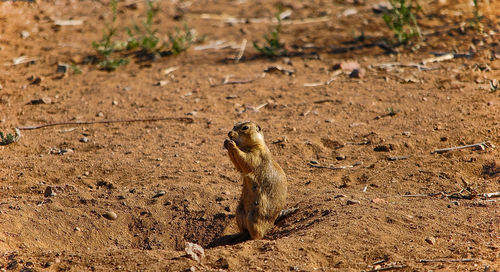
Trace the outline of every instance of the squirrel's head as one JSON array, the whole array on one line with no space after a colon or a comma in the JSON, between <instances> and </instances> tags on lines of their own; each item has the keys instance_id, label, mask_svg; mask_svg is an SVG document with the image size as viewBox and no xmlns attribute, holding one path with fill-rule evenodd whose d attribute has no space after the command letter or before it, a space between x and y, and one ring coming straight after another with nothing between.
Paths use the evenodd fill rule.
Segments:
<instances>
[{"instance_id":1,"label":"squirrel's head","mask_svg":"<svg viewBox=\"0 0 500 272\"><path fill-rule=\"evenodd\" d=\"M259 145L264 145L264 138L263 133L261 127L256 124L252 122L238 122L228 134L228 137L236 143L238 147L243 148L250 148Z\"/></svg>"}]
</instances>

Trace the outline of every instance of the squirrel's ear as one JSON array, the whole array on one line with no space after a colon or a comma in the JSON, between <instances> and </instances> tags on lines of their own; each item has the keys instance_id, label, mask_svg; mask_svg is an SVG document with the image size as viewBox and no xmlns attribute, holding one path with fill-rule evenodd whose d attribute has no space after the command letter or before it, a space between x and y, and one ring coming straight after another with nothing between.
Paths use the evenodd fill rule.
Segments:
<instances>
[{"instance_id":1,"label":"squirrel's ear","mask_svg":"<svg viewBox=\"0 0 500 272\"><path fill-rule=\"evenodd\" d=\"M257 131L260 132L261 132L261 128L258 124L257 126Z\"/></svg>"}]
</instances>

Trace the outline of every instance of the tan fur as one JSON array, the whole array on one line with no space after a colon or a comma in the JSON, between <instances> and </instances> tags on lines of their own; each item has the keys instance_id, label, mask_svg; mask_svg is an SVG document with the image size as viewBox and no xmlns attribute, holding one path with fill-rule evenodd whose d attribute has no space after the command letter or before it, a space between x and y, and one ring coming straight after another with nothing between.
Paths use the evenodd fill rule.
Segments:
<instances>
[{"instance_id":1,"label":"tan fur","mask_svg":"<svg viewBox=\"0 0 500 272\"><path fill-rule=\"evenodd\" d=\"M274 225L276 219L285 205L287 193L287 181L285 173L279 165L274 161L270 152L264 141L263 133L259 126L251 122L244 122L242 123L237 123L234 127L228 134L229 139L225 139L224 146L228 151L228 155L236 168L241 174L243 179L243 188L236 214L236 218L238 226L241 232L249 232L251 239L261 239Z\"/></svg>"}]
</instances>

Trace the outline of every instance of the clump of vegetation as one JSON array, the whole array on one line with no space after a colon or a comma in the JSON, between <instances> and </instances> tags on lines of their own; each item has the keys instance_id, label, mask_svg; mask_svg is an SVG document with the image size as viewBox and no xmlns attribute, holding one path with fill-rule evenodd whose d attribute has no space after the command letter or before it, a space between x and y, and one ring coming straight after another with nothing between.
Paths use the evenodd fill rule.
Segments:
<instances>
[{"instance_id":1,"label":"clump of vegetation","mask_svg":"<svg viewBox=\"0 0 500 272\"><path fill-rule=\"evenodd\" d=\"M120 44L112 40L117 33L117 28L115 25L117 17L117 4L118 0L111 0L110 4L112 15L111 22L106 24L102 39L98 42L93 42L92 45L98 54L102 59L97 63L102 69L111 71L116 69L117 67L128 64L128 59L121 58L115 59L112 56L113 53L121 48Z\"/></svg>"},{"instance_id":2,"label":"clump of vegetation","mask_svg":"<svg viewBox=\"0 0 500 272\"><path fill-rule=\"evenodd\" d=\"M270 34L264 34L264 38L266 42L262 47L255 40L253 43L254 48L258 50L262 54L268 57L277 57L286 54L286 51L284 47L284 44L280 42L280 36L282 24L281 23L281 18L280 16L281 12L277 12L275 16L277 20L277 25L271 30Z\"/></svg>"},{"instance_id":3,"label":"clump of vegetation","mask_svg":"<svg viewBox=\"0 0 500 272\"><path fill-rule=\"evenodd\" d=\"M146 19L142 23L142 28L134 23L133 28L126 28L129 38L126 45L126 49L132 50L139 48L147 52L152 53L156 53L163 46L159 46L161 39L157 36L158 30L152 28L153 19L159 9L153 7L153 4L151 0L146 0Z\"/></svg>"},{"instance_id":4,"label":"clump of vegetation","mask_svg":"<svg viewBox=\"0 0 500 272\"><path fill-rule=\"evenodd\" d=\"M392 8L382 16L387 26L391 29L399 43L408 43L412 38L417 37L421 37L421 32L416 19L416 15L420 10L420 6L417 4L414 5L414 1L410 0L409 3L405 0L389 0Z\"/></svg>"},{"instance_id":5,"label":"clump of vegetation","mask_svg":"<svg viewBox=\"0 0 500 272\"><path fill-rule=\"evenodd\" d=\"M399 114L400 110L392 108L393 107L389 107L388 109L387 107L387 112L386 116L392 116L390 117L397 115L398 112Z\"/></svg>"},{"instance_id":6,"label":"clump of vegetation","mask_svg":"<svg viewBox=\"0 0 500 272\"><path fill-rule=\"evenodd\" d=\"M185 24L183 30L179 29L180 28L175 28L175 33L170 33L168 34L170 43L171 43L171 47L170 51L174 54L178 54L188 49L196 40L196 36L194 32L190 30L186 24Z\"/></svg>"},{"instance_id":7,"label":"clump of vegetation","mask_svg":"<svg viewBox=\"0 0 500 272\"><path fill-rule=\"evenodd\" d=\"M7 145L16 142L20 139L21 135L20 130L16 128L15 130L15 134L7 133L5 136L3 132L0 132L0 145Z\"/></svg>"},{"instance_id":8,"label":"clump of vegetation","mask_svg":"<svg viewBox=\"0 0 500 272\"><path fill-rule=\"evenodd\" d=\"M482 14L481 16L479 10L478 2L477 0L473 0L474 9L473 12L473 17L470 22L471 26L481 32L483 32L484 27L481 21L483 18Z\"/></svg>"}]
</instances>

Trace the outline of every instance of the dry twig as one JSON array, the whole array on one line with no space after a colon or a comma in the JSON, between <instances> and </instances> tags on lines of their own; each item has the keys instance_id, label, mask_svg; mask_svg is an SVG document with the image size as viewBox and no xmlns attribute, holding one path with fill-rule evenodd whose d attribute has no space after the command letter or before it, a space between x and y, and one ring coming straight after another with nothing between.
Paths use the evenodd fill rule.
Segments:
<instances>
[{"instance_id":1,"label":"dry twig","mask_svg":"<svg viewBox=\"0 0 500 272\"><path fill-rule=\"evenodd\" d=\"M417 262L424 263L443 262L472 262L477 261L474 259L467 258L463 259L421 259Z\"/></svg>"},{"instance_id":2,"label":"dry twig","mask_svg":"<svg viewBox=\"0 0 500 272\"><path fill-rule=\"evenodd\" d=\"M308 165L315 168L321 168L333 170L340 170L350 168L354 168L352 167L358 166L364 164L361 162L357 162L351 165L339 166L326 166L314 164L310 162L309 161Z\"/></svg>"},{"instance_id":3,"label":"dry twig","mask_svg":"<svg viewBox=\"0 0 500 272\"><path fill-rule=\"evenodd\" d=\"M428 67L424 65L422 65L415 63L403 63L393 62L391 63L387 63L377 64L371 65L372 67L377 68L389 70L390 68L397 67L404 67L417 68L418 70L425 71L440 69L438 68Z\"/></svg>"},{"instance_id":4,"label":"dry twig","mask_svg":"<svg viewBox=\"0 0 500 272\"><path fill-rule=\"evenodd\" d=\"M243 55L246 48L247 40L248 39L243 39L240 49L240 50L234 62L237 63L240 61Z\"/></svg>"},{"instance_id":5,"label":"dry twig","mask_svg":"<svg viewBox=\"0 0 500 272\"><path fill-rule=\"evenodd\" d=\"M431 154L438 153L436 154L441 154L450 151L458 150L468 148L475 148L478 150L484 150L489 147L494 147L491 143L487 142L482 142L480 143L475 144L460 146L452 147L448 148L438 149L431 152Z\"/></svg>"},{"instance_id":6,"label":"dry twig","mask_svg":"<svg viewBox=\"0 0 500 272\"><path fill-rule=\"evenodd\" d=\"M172 120L179 121L187 123L193 123L195 119L188 117L161 117L157 118L134 119L114 120L109 120L87 121L78 121L58 122L39 125L31 126L24 126L16 128L22 130L31 130L43 128L48 127L64 125L77 125L96 124L100 124L119 123L142 122L148 122L159 121Z\"/></svg>"}]
</instances>

